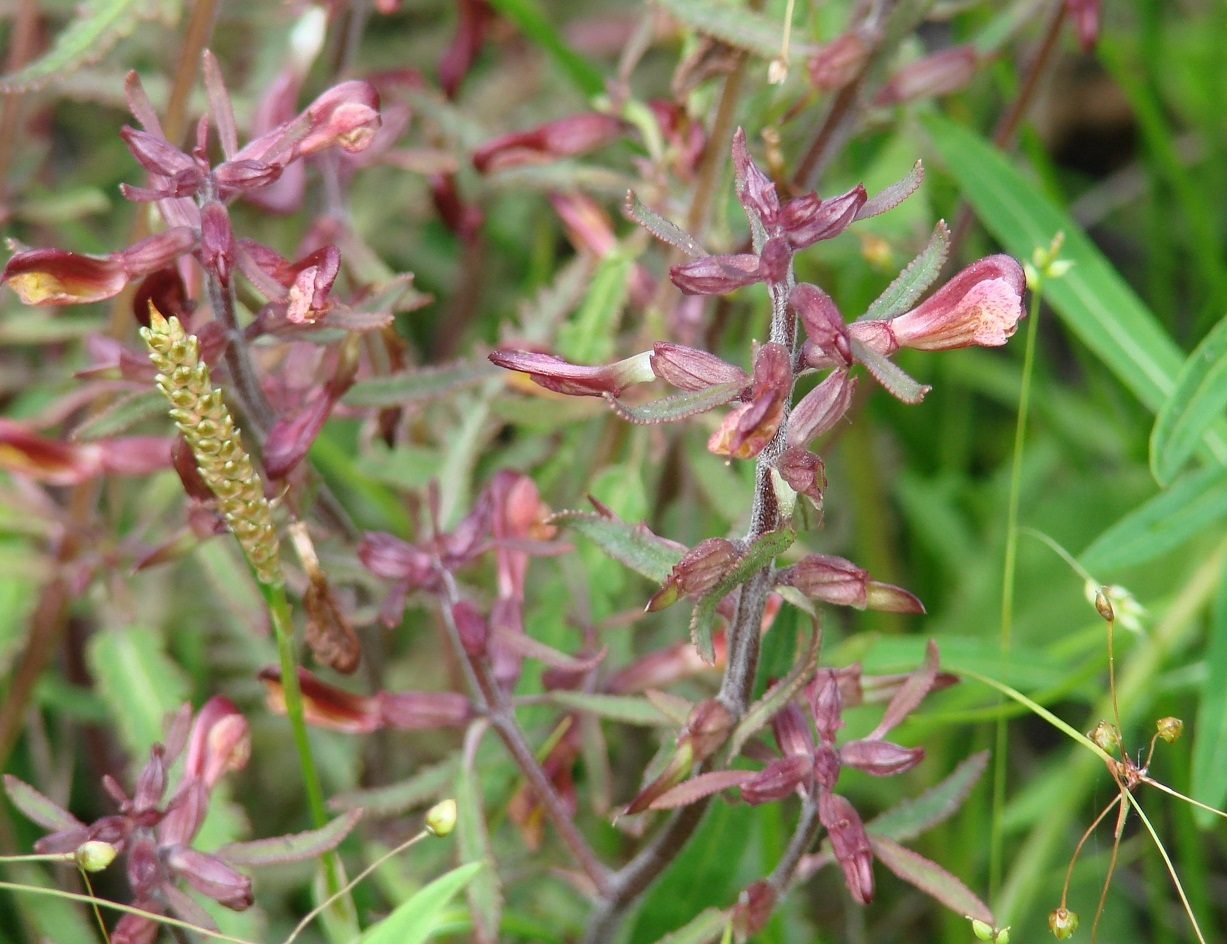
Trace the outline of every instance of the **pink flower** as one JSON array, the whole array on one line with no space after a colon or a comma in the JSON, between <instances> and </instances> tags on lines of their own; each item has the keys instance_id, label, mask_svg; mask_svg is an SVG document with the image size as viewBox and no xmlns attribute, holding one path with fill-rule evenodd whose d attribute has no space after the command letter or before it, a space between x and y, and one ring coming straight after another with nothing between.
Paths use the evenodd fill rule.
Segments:
<instances>
[{"instance_id":1,"label":"pink flower","mask_svg":"<svg viewBox=\"0 0 1227 944\"><path fill-rule=\"evenodd\" d=\"M575 365L553 354L531 352L499 350L489 354L489 360L498 366L528 374L534 382L554 392L575 396L619 396L628 386L654 380L656 376L651 367L651 352L644 352L609 365Z\"/></svg>"},{"instance_id":2,"label":"pink flower","mask_svg":"<svg viewBox=\"0 0 1227 944\"><path fill-rule=\"evenodd\" d=\"M965 268L917 307L888 321L860 321L848 326L852 336L880 354L890 354L900 346L922 350L945 350L971 346L1001 346L1013 334L1024 312L1022 301L1025 279L1021 266L1011 256L995 255L980 260Z\"/></svg>"}]
</instances>

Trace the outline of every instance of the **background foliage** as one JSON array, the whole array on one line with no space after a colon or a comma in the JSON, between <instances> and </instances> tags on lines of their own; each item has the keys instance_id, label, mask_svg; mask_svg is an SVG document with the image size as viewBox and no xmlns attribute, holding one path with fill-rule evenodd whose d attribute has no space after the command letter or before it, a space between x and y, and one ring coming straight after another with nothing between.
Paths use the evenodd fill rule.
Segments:
<instances>
[{"instance_id":1,"label":"background foliage","mask_svg":"<svg viewBox=\"0 0 1227 944\"><path fill-rule=\"evenodd\" d=\"M1227 801L1227 598L1221 521L1227 516L1221 340L1213 333L1227 309L1227 68L1227 8L1210 0L1109 2L1094 53L1082 53L1067 27L1017 138L1005 151L988 143L1057 5L1023 0L1009 4L935 4L936 18L901 43L899 63L933 49L970 42L985 58L957 92L858 113L853 134L820 175L820 193L887 186L922 157L926 184L905 205L799 258L800 275L820 281L847 314L863 309L922 246L935 220L974 211L960 260L1002 250L1025 260L1061 230L1071 271L1045 286L1020 483L1020 525L1009 649L1002 654L1002 567L1025 329L1005 349L899 356L900 364L935 389L917 408L874 395L822 446L829 481L822 526L801 536L805 550L844 555L924 600L927 616L831 611L824 621L823 665L862 661L867 672L910 671L933 637L946 671L975 670L1021 690L1082 730L1108 715L1104 624L1083 596L1083 580L1049 543L1065 548L1101 583L1125 584L1146 609L1136 633L1117 632L1118 692L1128 744L1140 749L1156 716L1182 716L1187 737L1159 751L1151 774L1212 807ZM638 127L703 28L750 50L732 108L760 154L762 130L774 129L786 169L798 162L829 101L810 88L799 56L782 87L765 81L786 4L770 0L756 17L731 7L726 31L705 4L494 0L490 34L453 100L439 94L434 66L457 29L453 4L422 1L387 11L335 3L307 84L312 93L349 74L385 78L384 103L412 116L394 146L354 174L341 208L313 190L298 212L277 216L239 204L234 225L290 255L324 208L344 214L351 255L379 272L409 272L429 303L396 319L408 372L390 382L360 381L314 443L309 458L361 528L412 536L427 483L438 481L442 521L454 524L495 469L528 471L553 509L586 507L589 494L624 518L686 544L743 529L753 471L706 452L707 426L630 427L594 400L546 398L486 366L485 354L505 339L536 342L583 363L628 356L662 333L663 309L628 302L634 260L660 275L664 253L617 211L629 186L685 217L690 181L643 175L644 137L630 133L590 153L483 175L469 156L491 137L590 109L636 28L647 38L623 114ZM172 562L132 572L140 553L184 531L183 490L174 475L108 480L84 491L37 487L15 471L0 486L0 678L18 679L52 581L60 581L60 636L2 766L90 818L106 811L95 785L105 771L126 782L173 708L224 691L251 720L254 759L212 811L201 846L306 827L285 718L267 711L257 669L277 659L262 605L238 551L223 538L200 542ZM355 892L360 914L381 915L454 864L492 854L500 869L474 879L469 906L453 900L443 931L531 941L576 940L587 904L555 868L565 864L549 828L535 851L507 815L521 778L499 743L483 738L473 763L456 764L461 734L447 730L311 734L328 797L362 795L369 817L341 849L353 872L417 826L404 812L451 794L462 804L459 837L391 859ZM76 3L37 4L38 41L57 51L14 83L32 86L3 124L4 233L27 244L103 253L129 244L144 209L119 198L117 185L140 177L116 130L127 121L122 75L136 68L157 107L166 100L189 12L172 2L112 3L72 26ZM973 752L995 747L995 719L1009 718L1003 811L993 815L993 765L956 814L914 844L978 891L1018 941L1039 940L1075 841L1115 788L1096 758L971 680L932 695L896 734L928 755L904 783L853 775L853 795L866 818L940 781ZM532 637L565 651L598 637L612 665L687 635L685 614L637 615L655 588L573 534L574 553L531 562L526 605ZM0 293L0 390L6 415L67 436L88 414L71 396L90 361L88 337L111 330L131 344L136 324L120 305L33 310ZM717 804L701 829L626 924L626 941L656 941L709 906L725 908L782 853L796 804ZM757 941L969 941L968 924L878 868L879 897L865 909L849 902L837 870L827 869L789 895ZM358 689L438 689L461 677L431 601L415 599L392 631L374 621L384 591L340 541L322 550L364 642ZM223 4L209 42L224 70L242 129L304 29L305 5ZM1103 940L1191 940L1162 862L1145 834L1128 829L1100 930ZM1203 929L1226 927L1223 826L1153 791L1140 799L1164 837ZM580 818L597 851L616 861L630 842L610 821L671 729L605 724L613 770L578 764ZM310 870L291 866L259 874L256 912L217 915L227 933L278 941L310 906ZM19 893L0 906L0 939L89 940L88 913ZM765 333L765 301L752 287L707 306L699 336L729 360ZM588 194L608 213L618 242L603 258L574 244L549 199L561 191ZM448 168L483 222L473 239L450 229L430 191L429 173ZM713 190L708 245L730 250L746 235L726 162ZM1112 842L1103 826L1075 868L1070 905L1091 914ZM832 40L853 3L797 4L794 43ZM5 853L28 850L39 830L5 810L0 828ZM557 711L528 703L519 715L535 746L549 740ZM725 82L716 78L689 91L690 110L708 122ZM391 447L359 407L405 409ZM767 638L768 674L786 673L794 653ZM710 694L717 676L695 675L676 689L691 700ZM8 880L44 885L63 876L13 865ZM528 662L517 695L541 693L541 665ZM148 405L142 430L167 430ZM863 735L878 715L849 713ZM16 3L6 45L19 49Z\"/></svg>"}]
</instances>

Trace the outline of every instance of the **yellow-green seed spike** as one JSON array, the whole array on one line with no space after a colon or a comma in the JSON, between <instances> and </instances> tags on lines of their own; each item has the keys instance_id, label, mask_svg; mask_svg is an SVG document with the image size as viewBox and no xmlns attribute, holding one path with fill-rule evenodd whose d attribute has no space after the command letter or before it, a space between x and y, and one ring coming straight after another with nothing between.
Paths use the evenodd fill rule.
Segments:
<instances>
[{"instance_id":1,"label":"yellow-green seed spike","mask_svg":"<svg viewBox=\"0 0 1227 944\"><path fill-rule=\"evenodd\" d=\"M236 538L261 583L272 585L282 582L276 531L261 479L256 473L219 390L212 386L206 365L200 360L198 339L186 333L176 317L165 318L151 305L149 326L140 332L149 350L150 359L158 371L156 385L171 405L170 414L192 451L203 479L217 498L219 512Z\"/></svg>"}]
</instances>

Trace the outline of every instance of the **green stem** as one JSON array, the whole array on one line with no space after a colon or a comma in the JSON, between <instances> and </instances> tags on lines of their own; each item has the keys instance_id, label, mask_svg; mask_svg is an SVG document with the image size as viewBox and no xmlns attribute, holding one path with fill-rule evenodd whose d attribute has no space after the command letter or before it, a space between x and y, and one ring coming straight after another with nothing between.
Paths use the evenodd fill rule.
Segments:
<instances>
[{"instance_id":1,"label":"green stem","mask_svg":"<svg viewBox=\"0 0 1227 944\"><path fill-rule=\"evenodd\" d=\"M311 817L315 828L322 828L329 822L323 792L308 737L302 693L297 674L297 663L293 646L293 624L290 608L283 583L259 583L271 619L278 648L283 699L299 761L300 772L305 788ZM328 896L337 898L334 912L344 923L351 937L360 933L351 897L343 894L343 871L339 856L334 848L321 857Z\"/></svg>"},{"instance_id":2,"label":"green stem","mask_svg":"<svg viewBox=\"0 0 1227 944\"><path fill-rule=\"evenodd\" d=\"M1014 602L1019 531L1018 521L1021 491L1022 465L1034 365L1041 293L1038 287L1032 292L1015 434L1008 503L1005 548L1003 565L1000 646L1001 674L1003 674L1012 638L1012 615ZM1003 871L1003 832L1002 823L1007 775L1007 719L1001 714L996 721L995 738L989 887L991 896L1000 888Z\"/></svg>"}]
</instances>

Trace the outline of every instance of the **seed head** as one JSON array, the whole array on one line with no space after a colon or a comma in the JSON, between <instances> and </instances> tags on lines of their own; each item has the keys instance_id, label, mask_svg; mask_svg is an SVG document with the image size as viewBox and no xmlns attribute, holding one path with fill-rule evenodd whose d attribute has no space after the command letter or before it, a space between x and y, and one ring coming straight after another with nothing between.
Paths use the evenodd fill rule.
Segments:
<instances>
[{"instance_id":1,"label":"seed head","mask_svg":"<svg viewBox=\"0 0 1227 944\"><path fill-rule=\"evenodd\" d=\"M281 581L278 542L269 504L251 461L219 389L212 387L207 366L201 361L197 337L186 333L176 317L165 318L151 307L150 326L139 331L150 352L150 360L158 370L156 385L171 405L170 414L193 453L202 476L218 501L218 508L231 532L236 536L260 583L275 584Z\"/></svg>"}]
</instances>

